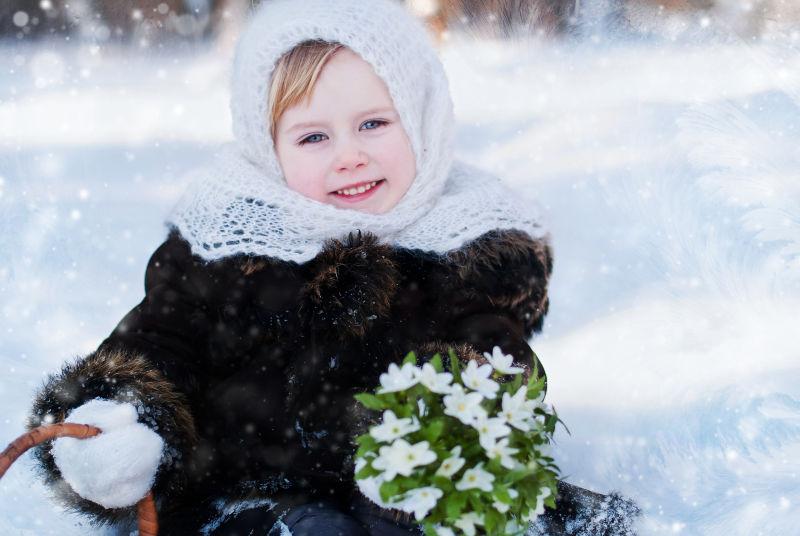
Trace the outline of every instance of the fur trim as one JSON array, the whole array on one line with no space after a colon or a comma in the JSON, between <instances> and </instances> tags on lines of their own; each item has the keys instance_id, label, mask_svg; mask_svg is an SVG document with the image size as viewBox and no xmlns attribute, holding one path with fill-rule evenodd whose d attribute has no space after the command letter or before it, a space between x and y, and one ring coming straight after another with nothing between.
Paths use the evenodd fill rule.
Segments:
<instances>
[{"instance_id":1,"label":"fur trim","mask_svg":"<svg viewBox=\"0 0 800 536\"><path fill-rule=\"evenodd\" d=\"M447 343L440 341L432 341L422 345L417 352L418 362L428 362L437 352L441 355L443 365L445 369L449 368L449 349L452 348L462 363L467 363L474 360L479 366L489 363L487 359L477 350L471 345L467 343ZM531 369L528 364L520 362L514 362L514 365L524 369L523 376L524 383L529 380L531 373ZM502 383L510 379L510 376L502 376L497 380Z\"/></svg>"},{"instance_id":2,"label":"fur trim","mask_svg":"<svg viewBox=\"0 0 800 536\"><path fill-rule=\"evenodd\" d=\"M421 345L417 352L418 362L427 362L438 352L441 356L443 365L447 367L449 363L449 350L452 348L461 361L465 363L471 361L475 361L480 365L484 364L489 362L475 348L466 343L448 343L441 341L431 341Z\"/></svg>"},{"instance_id":3,"label":"fur trim","mask_svg":"<svg viewBox=\"0 0 800 536\"><path fill-rule=\"evenodd\" d=\"M69 411L96 397L130 403L136 405L141 421L162 436L167 444L162 464L175 464L186 458L197 439L194 422L185 399L144 357L117 350L106 350L101 347L98 351L63 367L60 373L50 376L35 398L32 413L28 420L28 429L50 423L63 421ZM97 524L129 522L135 512L135 507L118 509L106 509L77 495L63 480L51 454L50 443L36 447L34 454L48 484L52 485L61 501L71 510L90 514ZM173 493L184 486L179 476L181 471L172 471L173 477L168 480L157 476L154 493Z\"/></svg>"},{"instance_id":4,"label":"fur trim","mask_svg":"<svg viewBox=\"0 0 800 536\"><path fill-rule=\"evenodd\" d=\"M324 249L314 260L307 263L311 273L303 292L301 315L316 332L324 336L329 334L343 341L364 337L370 321L389 316L391 304L399 283L400 273L392 257L392 247L378 243L376 235L358 231L341 240L332 239L326 242Z\"/></svg>"},{"instance_id":5,"label":"fur trim","mask_svg":"<svg viewBox=\"0 0 800 536\"><path fill-rule=\"evenodd\" d=\"M541 330L549 305L547 287L553 266L553 257L548 237L535 239L520 230L497 230L485 234L460 249L449 252L446 259L455 266L456 279L453 283L456 292L463 292L466 300L471 301L487 296L493 306L509 310L519 319L527 337Z\"/></svg>"},{"instance_id":6,"label":"fur trim","mask_svg":"<svg viewBox=\"0 0 800 536\"><path fill-rule=\"evenodd\" d=\"M266 259L262 258L252 257L247 257L241 264L240 268L245 276L251 275L260 271L266 267L268 263Z\"/></svg>"}]
</instances>

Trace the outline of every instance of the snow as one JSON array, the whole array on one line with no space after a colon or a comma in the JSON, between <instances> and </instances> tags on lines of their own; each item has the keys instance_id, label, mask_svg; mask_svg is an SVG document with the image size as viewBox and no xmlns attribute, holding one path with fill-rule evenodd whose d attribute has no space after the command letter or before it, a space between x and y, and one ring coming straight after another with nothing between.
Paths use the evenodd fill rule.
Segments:
<instances>
[{"instance_id":1,"label":"snow","mask_svg":"<svg viewBox=\"0 0 800 536\"><path fill-rule=\"evenodd\" d=\"M702 42L665 38L571 42L472 41L455 37L442 46L459 120L457 139L459 157L491 169L542 203L556 252L546 329L531 342L549 373L548 398L572 433L559 428L553 452L569 482L606 493L615 490L635 500L643 512L641 534L791 534L800 520L800 350L795 343L799 294L797 177L800 134L800 57L795 40L758 42L730 39ZM4 44L0 56L0 266L0 444L21 434L35 389L66 360L94 349L141 296L144 264L166 233L161 221L186 184L185 171L204 162L214 145L231 137L225 82L229 57L217 50L142 52L46 41L38 45ZM0 531L4 534L105 534L51 502L27 455L0 482Z\"/></svg>"},{"instance_id":2,"label":"snow","mask_svg":"<svg viewBox=\"0 0 800 536\"><path fill-rule=\"evenodd\" d=\"M137 421L137 408L129 403L118 403L110 400L94 399L72 410L64 421L69 422L87 424L99 427L103 431L100 435L88 439L58 438L53 442L52 451L55 462L68 485L81 496L107 508L120 508L136 504L152 488L164 445L163 439L149 427Z\"/></svg>"}]
</instances>

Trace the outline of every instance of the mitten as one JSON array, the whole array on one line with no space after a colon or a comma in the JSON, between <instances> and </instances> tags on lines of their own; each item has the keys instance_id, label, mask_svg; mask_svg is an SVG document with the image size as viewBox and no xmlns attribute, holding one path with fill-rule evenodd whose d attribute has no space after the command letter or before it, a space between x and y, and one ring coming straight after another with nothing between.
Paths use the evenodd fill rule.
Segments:
<instances>
[{"instance_id":1,"label":"mitten","mask_svg":"<svg viewBox=\"0 0 800 536\"><path fill-rule=\"evenodd\" d=\"M95 399L71 411L65 421L92 425L101 429L103 433L88 439L60 438L54 441L51 451L56 464L63 478L77 494L106 508L120 508L130 506L138 502L152 487L160 461L164 444L163 439L146 425L137 422L137 410L132 404L100 399Z\"/></svg>"}]
</instances>

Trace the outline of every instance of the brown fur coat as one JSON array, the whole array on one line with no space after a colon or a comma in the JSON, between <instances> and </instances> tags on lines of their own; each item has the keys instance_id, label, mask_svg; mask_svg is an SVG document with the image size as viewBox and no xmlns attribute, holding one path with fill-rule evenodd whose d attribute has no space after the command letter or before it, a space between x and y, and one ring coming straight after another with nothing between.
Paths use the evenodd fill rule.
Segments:
<instances>
[{"instance_id":1,"label":"brown fur coat","mask_svg":"<svg viewBox=\"0 0 800 536\"><path fill-rule=\"evenodd\" d=\"M96 397L133 402L140 410L140 420L158 432L168 445L153 489L163 518L214 499L252 496L254 491L340 498L352 492L352 437L364 423L353 403L352 394L376 388L379 374L412 349L425 358L452 345L462 360L482 359L481 353L497 345L530 369L535 363L528 339L541 328L548 306L547 284L552 268L552 255L546 240L534 239L520 231L493 231L444 256L383 245L371 234L354 233L340 240L330 240L318 256L302 265L266 257L236 256L209 263L191 254L188 244L175 229L149 260L145 278L146 294L95 352L67 365L44 384L35 401L29 425L62 420L70 410ZM46 445L36 453L48 481L57 488L65 502L103 522L127 520L133 509L105 510L77 496L62 480Z\"/></svg>"}]
</instances>

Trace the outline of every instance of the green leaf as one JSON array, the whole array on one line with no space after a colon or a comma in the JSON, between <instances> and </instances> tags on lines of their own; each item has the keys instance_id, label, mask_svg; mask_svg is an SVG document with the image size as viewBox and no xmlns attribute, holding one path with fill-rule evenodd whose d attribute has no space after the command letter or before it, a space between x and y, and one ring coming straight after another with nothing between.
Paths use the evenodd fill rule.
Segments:
<instances>
[{"instance_id":1,"label":"green leaf","mask_svg":"<svg viewBox=\"0 0 800 536\"><path fill-rule=\"evenodd\" d=\"M556 425L558 423L560 423L568 434L571 435L570 431L564 422L560 419L555 411L555 408L553 408L553 415L552 428L548 427L547 431L549 432L551 436L554 434ZM546 425L550 426L549 425L550 421L546 419Z\"/></svg>"},{"instance_id":2,"label":"green leaf","mask_svg":"<svg viewBox=\"0 0 800 536\"><path fill-rule=\"evenodd\" d=\"M382 474L378 470L373 468L370 464L368 464L360 470L355 476L355 479L358 480L375 476Z\"/></svg>"},{"instance_id":3,"label":"green leaf","mask_svg":"<svg viewBox=\"0 0 800 536\"><path fill-rule=\"evenodd\" d=\"M512 484L522 480L534 473L535 470L526 468L521 469L516 469L508 472L503 479L506 484Z\"/></svg>"},{"instance_id":4,"label":"green leaf","mask_svg":"<svg viewBox=\"0 0 800 536\"><path fill-rule=\"evenodd\" d=\"M494 474L502 473L505 469L502 466L499 458L491 458L486 465L486 470Z\"/></svg>"},{"instance_id":5,"label":"green leaf","mask_svg":"<svg viewBox=\"0 0 800 536\"><path fill-rule=\"evenodd\" d=\"M361 446L367 446L375 448L378 444L374 437L369 434L362 434L356 438L356 443Z\"/></svg>"},{"instance_id":6,"label":"green leaf","mask_svg":"<svg viewBox=\"0 0 800 536\"><path fill-rule=\"evenodd\" d=\"M445 506L445 511L448 518L459 518L467 501L467 496L463 493L454 493L446 497Z\"/></svg>"},{"instance_id":7,"label":"green leaf","mask_svg":"<svg viewBox=\"0 0 800 536\"><path fill-rule=\"evenodd\" d=\"M380 492L381 500L385 502L389 502L393 497L399 494L400 490L399 483L395 480L390 481L382 483L380 487Z\"/></svg>"},{"instance_id":8,"label":"green leaf","mask_svg":"<svg viewBox=\"0 0 800 536\"><path fill-rule=\"evenodd\" d=\"M448 349L450 364L450 371L453 376L454 381L461 383L461 372L460 363L458 357L452 347Z\"/></svg>"},{"instance_id":9,"label":"green leaf","mask_svg":"<svg viewBox=\"0 0 800 536\"><path fill-rule=\"evenodd\" d=\"M363 445L357 449L355 456L358 458L362 458L366 456L366 455L370 453L374 453L377 449L374 447Z\"/></svg>"},{"instance_id":10,"label":"green leaf","mask_svg":"<svg viewBox=\"0 0 800 536\"><path fill-rule=\"evenodd\" d=\"M442 373L443 371L443 366L440 353L436 353L431 359L429 362L433 367L437 373Z\"/></svg>"},{"instance_id":11,"label":"green leaf","mask_svg":"<svg viewBox=\"0 0 800 536\"><path fill-rule=\"evenodd\" d=\"M380 394L378 398L383 402L385 407L390 408L397 406L400 403L398 395L401 393L395 392L387 393Z\"/></svg>"},{"instance_id":12,"label":"green leaf","mask_svg":"<svg viewBox=\"0 0 800 536\"><path fill-rule=\"evenodd\" d=\"M520 388L522 384L523 379L523 375L521 374L517 374L511 384L511 390L510 394L512 395L517 392Z\"/></svg>"},{"instance_id":13,"label":"green leaf","mask_svg":"<svg viewBox=\"0 0 800 536\"><path fill-rule=\"evenodd\" d=\"M398 418L408 418L412 416L416 408L416 404L417 403L410 401L405 404L401 406L395 408L395 413Z\"/></svg>"},{"instance_id":14,"label":"green leaf","mask_svg":"<svg viewBox=\"0 0 800 536\"><path fill-rule=\"evenodd\" d=\"M543 376L535 379L532 375L528 383L527 394L527 399L532 399L537 398L544 388L546 379Z\"/></svg>"},{"instance_id":15,"label":"green leaf","mask_svg":"<svg viewBox=\"0 0 800 536\"><path fill-rule=\"evenodd\" d=\"M465 436L465 442L462 446L462 456L466 459L471 459L481 455L484 451L483 447L478 442L478 433L472 428Z\"/></svg>"},{"instance_id":16,"label":"green leaf","mask_svg":"<svg viewBox=\"0 0 800 536\"><path fill-rule=\"evenodd\" d=\"M421 482L419 477L412 476L406 477L401 476L397 476L395 479L399 486L400 491L398 492L402 493L409 490L418 488L422 486Z\"/></svg>"},{"instance_id":17,"label":"green leaf","mask_svg":"<svg viewBox=\"0 0 800 536\"><path fill-rule=\"evenodd\" d=\"M531 379L536 378L540 378L540 372L539 368L540 360L535 352L531 349L532 355L532 359L534 366L531 376ZM543 374L541 377L543 378Z\"/></svg>"},{"instance_id":18,"label":"green leaf","mask_svg":"<svg viewBox=\"0 0 800 536\"><path fill-rule=\"evenodd\" d=\"M354 395L354 398L364 406L369 409L374 410L382 410L386 408L386 404L382 400L376 396L368 393L361 393Z\"/></svg>"},{"instance_id":19,"label":"green leaf","mask_svg":"<svg viewBox=\"0 0 800 536\"><path fill-rule=\"evenodd\" d=\"M454 486L451 480L446 477L438 475L432 476L432 484L441 489L446 493L452 490Z\"/></svg>"},{"instance_id":20,"label":"green leaf","mask_svg":"<svg viewBox=\"0 0 800 536\"><path fill-rule=\"evenodd\" d=\"M417 362L417 360L416 355L414 351L410 351L405 357L402 362L402 365L409 363L415 366L416 366Z\"/></svg>"},{"instance_id":21,"label":"green leaf","mask_svg":"<svg viewBox=\"0 0 800 536\"><path fill-rule=\"evenodd\" d=\"M517 491L524 497L526 502L534 509L536 505L538 496L541 488L535 479L527 478L519 482L516 487Z\"/></svg>"},{"instance_id":22,"label":"green leaf","mask_svg":"<svg viewBox=\"0 0 800 536\"><path fill-rule=\"evenodd\" d=\"M494 490L495 497L501 502L508 504L512 504L512 500L510 495L508 491L505 487L499 486Z\"/></svg>"},{"instance_id":23,"label":"green leaf","mask_svg":"<svg viewBox=\"0 0 800 536\"><path fill-rule=\"evenodd\" d=\"M479 497L480 491L476 490L471 490L468 493L468 501L470 505L475 512L482 512L484 507Z\"/></svg>"},{"instance_id":24,"label":"green leaf","mask_svg":"<svg viewBox=\"0 0 800 536\"><path fill-rule=\"evenodd\" d=\"M484 524L487 534L497 533L498 529L502 531L505 527L505 516L499 512L493 509L488 509L484 515Z\"/></svg>"},{"instance_id":25,"label":"green leaf","mask_svg":"<svg viewBox=\"0 0 800 536\"><path fill-rule=\"evenodd\" d=\"M431 444L435 442L441 435L444 429L445 425L445 419L440 417L432 419L426 427L422 429L421 433L424 438Z\"/></svg>"},{"instance_id":26,"label":"green leaf","mask_svg":"<svg viewBox=\"0 0 800 536\"><path fill-rule=\"evenodd\" d=\"M433 523L436 524L444 522L446 518L446 515L444 511L444 501L440 500L432 510L426 515L424 519Z\"/></svg>"}]
</instances>

